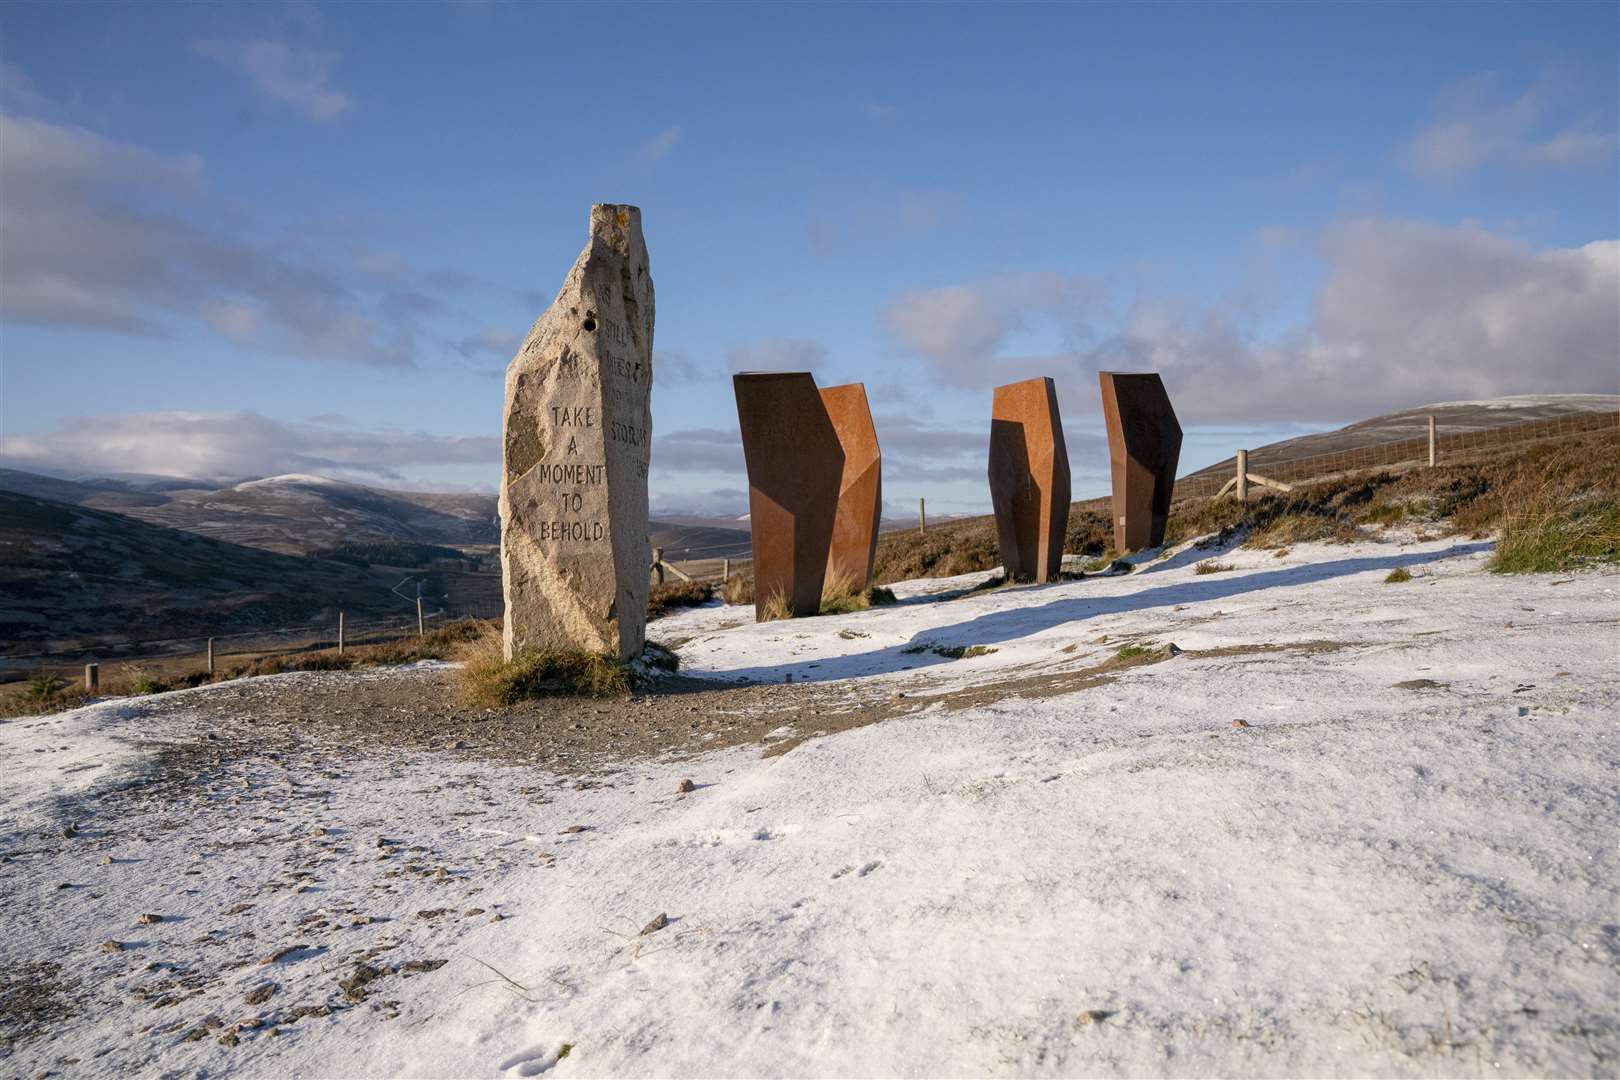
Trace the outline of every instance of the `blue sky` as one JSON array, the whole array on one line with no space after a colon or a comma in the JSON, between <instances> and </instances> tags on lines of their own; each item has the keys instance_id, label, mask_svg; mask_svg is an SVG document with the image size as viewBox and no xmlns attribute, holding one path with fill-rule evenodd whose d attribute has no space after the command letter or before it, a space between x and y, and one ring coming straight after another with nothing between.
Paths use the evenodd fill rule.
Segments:
<instances>
[{"instance_id":1,"label":"blue sky","mask_svg":"<svg viewBox=\"0 0 1620 1080\"><path fill-rule=\"evenodd\" d=\"M5 465L64 473L134 471L222 477L304 470L397 487L492 488L498 479L501 372L582 247L591 202L641 205L658 297L654 401L654 510L741 511L746 499L728 374L738 368L812 369L821 383L865 380L878 420L890 506L982 511L990 387L1045 374L1060 384L1077 497L1107 490L1095 371L1161 370L1187 432L1183 472L1244 446L1425 402L1511 393L1616 391L1620 382L1620 182L1616 173L1617 5L1054 5L544 6L495 3L440 5L11 4L0 9L0 399Z\"/></svg>"}]
</instances>

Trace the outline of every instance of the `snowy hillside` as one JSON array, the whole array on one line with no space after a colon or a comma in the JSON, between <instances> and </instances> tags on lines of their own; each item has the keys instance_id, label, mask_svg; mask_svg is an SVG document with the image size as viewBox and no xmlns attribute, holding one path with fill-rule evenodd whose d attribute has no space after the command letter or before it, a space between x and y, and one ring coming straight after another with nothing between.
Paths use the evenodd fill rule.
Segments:
<instances>
[{"instance_id":1,"label":"snowy hillside","mask_svg":"<svg viewBox=\"0 0 1620 1080\"><path fill-rule=\"evenodd\" d=\"M458 740L429 751L355 742L317 715L269 722L237 683L0 725L2 978L28 974L61 1002L0 1065L13 1073L343 1076L878 1075L1611 1075L1620 1058L1617 806L1620 575L1499 577L1482 570L1489 544L1391 534L1381 543L1172 554L1127 576L967 593L983 576L901 584L899 607L756 626L748 610L711 605L653 623L692 675L775 687L734 707L812 717L753 744L704 753L704 734L657 758L601 759L560 773ZM424 702L443 672L418 670L273 676L255 688L420 686ZM545 715L559 726L588 720L598 706L557 704ZM1233 569L1198 574L1212 553ZM693 732L722 717L692 714Z\"/></svg>"}]
</instances>

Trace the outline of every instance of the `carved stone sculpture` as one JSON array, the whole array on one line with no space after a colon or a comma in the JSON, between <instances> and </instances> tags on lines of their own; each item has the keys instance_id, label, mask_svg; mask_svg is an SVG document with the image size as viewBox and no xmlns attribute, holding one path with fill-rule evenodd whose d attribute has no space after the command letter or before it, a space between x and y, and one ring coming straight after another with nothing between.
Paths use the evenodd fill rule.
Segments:
<instances>
[{"instance_id":1,"label":"carved stone sculpture","mask_svg":"<svg viewBox=\"0 0 1620 1080\"><path fill-rule=\"evenodd\" d=\"M1037 378L997 387L994 391L988 473L1001 557L1010 579L1021 581L1047 582L1059 576L1070 503L1070 470L1054 384L1051 378Z\"/></svg>"},{"instance_id":2,"label":"carved stone sculpture","mask_svg":"<svg viewBox=\"0 0 1620 1080\"><path fill-rule=\"evenodd\" d=\"M881 452L863 383L857 383L820 389L820 395L840 444L844 458L827 571L857 590L864 590L870 583L877 547L881 505Z\"/></svg>"},{"instance_id":3,"label":"carved stone sculpture","mask_svg":"<svg viewBox=\"0 0 1620 1080\"><path fill-rule=\"evenodd\" d=\"M733 378L748 479L756 619L763 619L771 608L784 604L794 616L818 614L835 522L845 455L811 374L801 373L741 373Z\"/></svg>"},{"instance_id":4,"label":"carved stone sculpture","mask_svg":"<svg viewBox=\"0 0 1620 1080\"><path fill-rule=\"evenodd\" d=\"M1120 554L1156 547L1163 543L1183 435L1159 374L1100 372L1099 379L1111 459L1114 547Z\"/></svg>"},{"instance_id":5,"label":"carved stone sculpture","mask_svg":"<svg viewBox=\"0 0 1620 1080\"><path fill-rule=\"evenodd\" d=\"M649 563L648 506L654 291L637 207L606 204L592 207L588 241L551 306L538 318L508 369L505 382L504 467L500 507L506 656L530 649L586 650L631 659L643 651Z\"/></svg>"}]
</instances>

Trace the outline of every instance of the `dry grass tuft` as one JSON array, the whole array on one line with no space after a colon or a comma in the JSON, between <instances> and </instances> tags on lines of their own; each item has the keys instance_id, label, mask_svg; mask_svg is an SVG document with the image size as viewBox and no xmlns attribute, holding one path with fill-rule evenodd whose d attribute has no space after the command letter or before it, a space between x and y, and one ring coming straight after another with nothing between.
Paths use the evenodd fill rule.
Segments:
<instances>
[{"instance_id":1,"label":"dry grass tuft","mask_svg":"<svg viewBox=\"0 0 1620 1080\"><path fill-rule=\"evenodd\" d=\"M1396 567L1389 572L1383 581L1387 584L1393 584L1409 582L1413 576L1407 568L1403 567Z\"/></svg>"},{"instance_id":2,"label":"dry grass tuft","mask_svg":"<svg viewBox=\"0 0 1620 1080\"><path fill-rule=\"evenodd\" d=\"M785 593L778 587L773 590L766 599L759 611L757 621L766 622L793 618L791 603Z\"/></svg>"},{"instance_id":3,"label":"dry grass tuft","mask_svg":"<svg viewBox=\"0 0 1620 1080\"><path fill-rule=\"evenodd\" d=\"M1549 484L1534 492L1503 516L1495 550L1488 568L1497 573L1561 572L1593 564L1620 562L1620 503L1612 498L1592 498Z\"/></svg>"},{"instance_id":4,"label":"dry grass tuft","mask_svg":"<svg viewBox=\"0 0 1620 1080\"><path fill-rule=\"evenodd\" d=\"M829 566L825 576L820 601L819 613L823 615L838 614L867 609L871 605L865 591L858 584L856 576L841 566Z\"/></svg>"},{"instance_id":5,"label":"dry grass tuft","mask_svg":"<svg viewBox=\"0 0 1620 1080\"><path fill-rule=\"evenodd\" d=\"M677 608L702 606L715 596L715 585L705 582L686 582L678 580L652 586L648 595L647 618L652 619L664 615Z\"/></svg>"},{"instance_id":6,"label":"dry grass tuft","mask_svg":"<svg viewBox=\"0 0 1620 1080\"><path fill-rule=\"evenodd\" d=\"M1195 574L1200 575L1208 575L1235 570L1234 564L1221 562L1211 559L1195 563Z\"/></svg>"},{"instance_id":7,"label":"dry grass tuft","mask_svg":"<svg viewBox=\"0 0 1620 1080\"><path fill-rule=\"evenodd\" d=\"M492 623L484 633L458 647L455 657L462 663L456 675L466 703L485 708L507 707L525 699L553 696L613 697L628 694L632 683L624 665L608 654L538 651L522 654L508 661L505 657L501 630Z\"/></svg>"},{"instance_id":8,"label":"dry grass tuft","mask_svg":"<svg viewBox=\"0 0 1620 1080\"><path fill-rule=\"evenodd\" d=\"M751 575L739 574L725 582L721 589L721 594L726 604L731 605L753 604L753 579Z\"/></svg>"}]
</instances>

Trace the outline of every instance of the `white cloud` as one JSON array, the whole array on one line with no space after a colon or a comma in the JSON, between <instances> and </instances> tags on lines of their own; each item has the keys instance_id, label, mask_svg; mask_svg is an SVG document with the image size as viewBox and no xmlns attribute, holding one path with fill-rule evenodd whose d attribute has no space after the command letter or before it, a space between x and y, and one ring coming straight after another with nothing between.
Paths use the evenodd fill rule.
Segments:
<instances>
[{"instance_id":1,"label":"white cloud","mask_svg":"<svg viewBox=\"0 0 1620 1080\"><path fill-rule=\"evenodd\" d=\"M639 155L643 161L650 163L659 161L668 156L683 136L683 129L679 126L669 126L642 144L639 150Z\"/></svg>"},{"instance_id":2,"label":"white cloud","mask_svg":"<svg viewBox=\"0 0 1620 1080\"><path fill-rule=\"evenodd\" d=\"M728 362L732 371L812 371L827 360L828 354L826 347L815 341L805 339L774 338L734 346L728 350Z\"/></svg>"},{"instance_id":3,"label":"white cloud","mask_svg":"<svg viewBox=\"0 0 1620 1080\"><path fill-rule=\"evenodd\" d=\"M739 431L711 428L681 430L654 437L651 465L654 472L663 474L688 472L729 474L740 478L746 474Z\"/></svg>"},{"instance_id":4,"label":"white cloud","mask_svg":"<svg viewBox=\"0 0 1620 1080\"><path fill-rule=\"evenodd\" d=\"M866 100L857 104L857 109L869 119L879 122L891 122L900 118L903 114L903 110L896 106L874 100Z\"/></svg>"},{"instance_id":5,"label":"white cloud","mask_svg":"<svg viewBox=\"0 0 1620 1080\"><path fill-rule=\"evenodd\" d=\"M319 245L261 242L241 232L241 222L221 209L209 191L202 160L194 154L164 155L77 128L0 114L0 313L9 319L153 336L167 335L177 321L202 322L233 342L312 359L345 361L385 367L406 367L416 363L421 319L445 312L444 294L473 284L454 275L409 272L397 259L356 261L346 252L323 256Z\"/></svg>"},{"instance_id":6,"label":"white cloud","mask_svg":"<svg viewBox=\"0 0 1620 1080\"><path fill-rule=\"evenodd\" d=\"M1617 298L1620 294L1620 242L1603 239L1578 248L1541 250L1473 226L1447 227L1416 222L1365 218L1330 229L1318 244L1326 269L1309 323L1281 336L1263 336L1254 328L1259 314L1244 300L1210 304L1138 292L1125 303L1101 303L1107 294L1094 279L1026 275L901 294L883 317L896 339L956 387L981 387L1039 374L1057 378L1066 405L1095 405L1097 370L1155 370L1163 374L1182 419L1200 423L1273 419L1351 420L1423 402L1528 393L1614 392L1620 379ZM1003 349L1014 332L1032 323L1056 324L1073 347L1042 357L1009 356Z\"/></svg>"},{"instance_id":7,"label":"white cloud","mask_svg":"<svg viewBox=\"0 0 1620 1080\"><path fill-rule=\"evenodd\" d=\"M1495 93L1500 80L1493 72L1456 83L1439 96L1433 106L1434 119L1410 139L1401 152L1406 166L1417 175L1428 180L1449 180L1489 163L1524 168L1566 168L1613 161L1617 140L1612 114L1605 123L1591 116L1570 116L1561 112L1566 87L1553 76L1544 76L1518 96L1505 98Z\"/></svg>"},{"instance_id":8,"label":"white cloud","mask_svg":"<svg viewBox=\"0 0 1620 1080\"><path fill-rule=\"evenodd\" d=\"M906 291L887 306L882 315L883 324L896 338L916 352L937 362L951 377L973 384L983 383L987 368L1007 339L1039 322L1054 321L1067 326L1101 311L1107 293L1102 282L1088 276L1033 272L998 276L965 285Z\"/></svg>"},{"instance_id":9,"label":"white cloud","mask_svg":"<svg viewBox=\"0 0 1620 1080\"><path fill-rule=\"evenodd\" d=\"M194 42L193 46L197 52L224 65L246 81L258 96L270 102L288 107L319 123L333 122L353 107L352 96L332 83L339 54L311 40L266 36L238 39L213 39ZM320 29L306 22L305 38Z\"/></svg>"},{"instance_id":10,"label":"white cloud","mask_svg":"<svg viewBox=\"0 0 1620 1080\"><path fill-rule=\"evenodd\" d=\"M442 435L414 431L357 427L343 417L327 416L301 422L276 421L252 411L212 412L169 411L66 418L55 431L25 435L8 434L0 448L0 458L7 467L65 475L102 474L133 472L221 481L294 472L313 473L360 482L398 483L404 479L398 469L409 465L496 464L500 461L500 441L494 436Z\"/></svg>"},{"instance_id":11,"label":"white cloud","mask_svg":"<svg viewBox=\"0 0 1620 1080\"><path fill-rule=\"evenodd\" d=\"M514 358L522 343L525 335L522 331L504 327L486 327L464 340L459 344L459 351L469 359L474 358L479 354L489 354L507 360Z\"/></svg>"}]
</instances>

